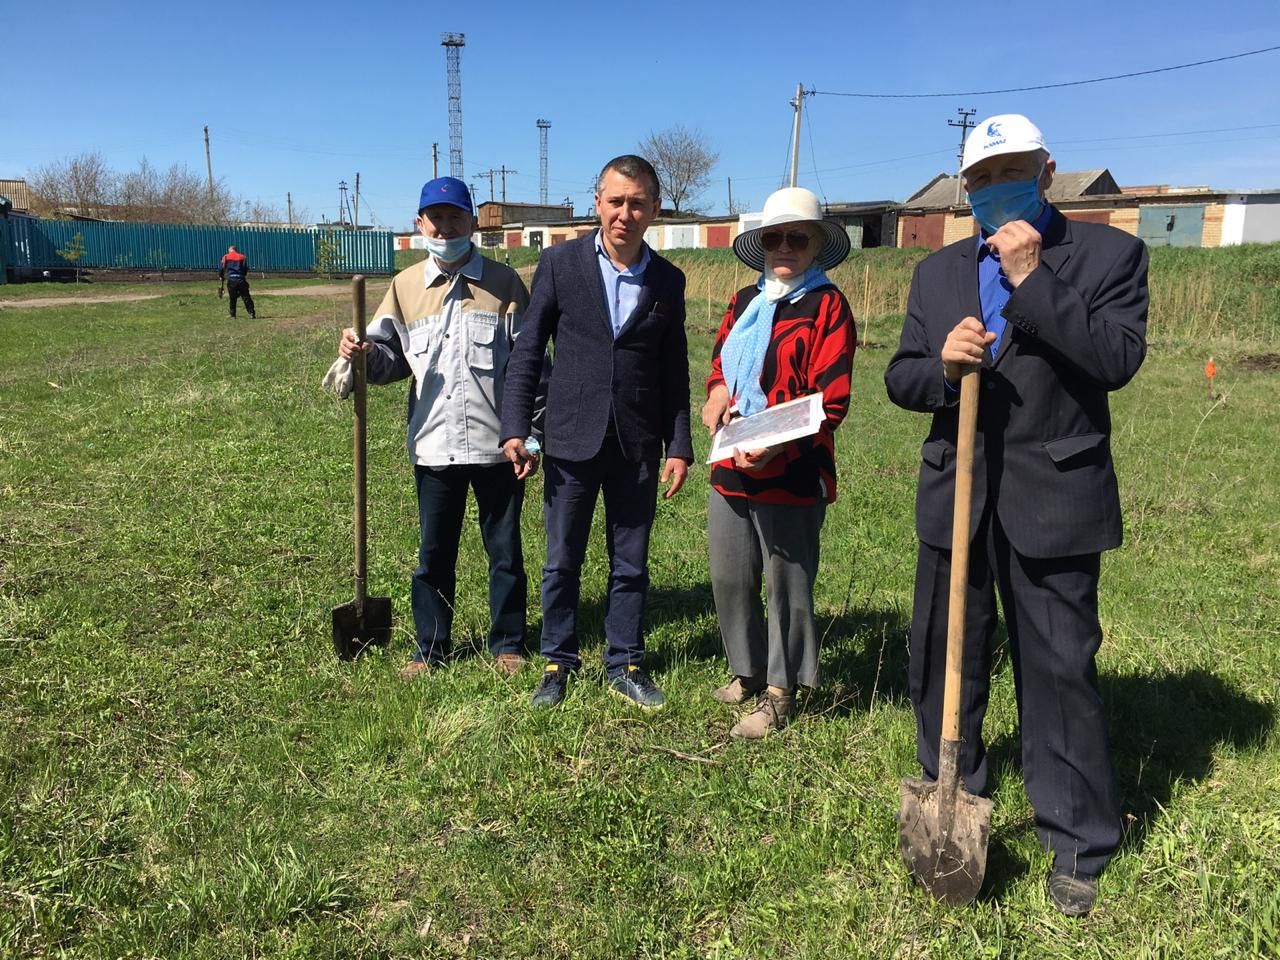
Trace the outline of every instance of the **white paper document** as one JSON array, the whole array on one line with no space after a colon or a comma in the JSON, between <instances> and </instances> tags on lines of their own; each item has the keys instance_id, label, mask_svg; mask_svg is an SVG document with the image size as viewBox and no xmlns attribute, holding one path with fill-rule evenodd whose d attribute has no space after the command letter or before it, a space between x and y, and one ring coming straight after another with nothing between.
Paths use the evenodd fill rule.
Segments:
<instances>
[{"instance_id":1,"label":"white paper document","mask_svg":"<svg viewBox=\"0 0 1280 960\"><path fill-rule=\"evenodd\" d=\"M733 457L734 451L750 451L774 446L817 433L825 418L822 393L815 393L768 408L748 417L735 418L718 430L713 436L711 452L706 462L712 463Z\"/></svg>"}]
</instances>

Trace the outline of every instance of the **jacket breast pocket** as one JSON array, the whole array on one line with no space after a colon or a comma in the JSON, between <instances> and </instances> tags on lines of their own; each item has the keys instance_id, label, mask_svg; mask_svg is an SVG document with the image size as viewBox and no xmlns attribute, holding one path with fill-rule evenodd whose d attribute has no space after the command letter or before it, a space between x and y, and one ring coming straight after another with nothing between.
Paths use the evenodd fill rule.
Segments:
<instances>
[{"instance_id":1,"label":"jacket breast pocket","mask_svg":"<svg viewBox=\"0 0 1280 960\"><path fill-rule=\"evenodd\" d=\"M441 344L441 323L439 317L428 317L416 322L409 327L407 333L407 353L421 357L433 363L439 352Z\"/></svg>"},{"instance_id":2,"label":"jacket breast pocket","mask_svg":"<svg viewBox=\"0 0 1280 960\"><path fill-rule=\"evenodd\" d=\"M466 344L467 362L474 370L491 372L496 369L500 342L498 334L499 318L496 313L467 312L464 317L467 340Z\"/></svg>"}]
</instances>

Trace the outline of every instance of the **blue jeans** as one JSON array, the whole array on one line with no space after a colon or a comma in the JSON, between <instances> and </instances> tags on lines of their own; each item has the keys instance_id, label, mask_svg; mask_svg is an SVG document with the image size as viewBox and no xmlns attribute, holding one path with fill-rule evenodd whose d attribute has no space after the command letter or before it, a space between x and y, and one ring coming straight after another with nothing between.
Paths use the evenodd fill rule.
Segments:
<instances>
[{"instance_id":1,"label":"blue jeans","mask_svg":"<svg viewBox=\"0 0 1280 960\"><path fill-rule=\"evenodd\" d=\"M577 626L581 573L597 498L603 492L610 575L605 608L606 651L604 661L610 677L620 674L628 664L640 664L644 654L643 617L649 583L647 558L658 484L658 461L627 461L614 436L606 437L601 451L587 461L569 461L548 456L544 458L544 515L547 538L547 559L542 578L543 631L540 650L549 661L575 670L580 664Z\"/></svg>"},{"instance_id":2,"label":"blue jeans","mask_svg":"<svg viewBox=\"0 0 1280 960\"><path fill-rule=\"evenodd\" d=\"M474 490L479 513L479 527L489 562L489 599L491 623L488 645L493 654L521 652L524 643L527 588L520 531L520 518L525 485L516 478L509 462L495 465L466 465L442 467L415 466L421 537L419 564L412 578L411 598L416 630L415 660L441 661L450 653L458 550L466 508L468 487Z\"/></svg>"}]
</instances>

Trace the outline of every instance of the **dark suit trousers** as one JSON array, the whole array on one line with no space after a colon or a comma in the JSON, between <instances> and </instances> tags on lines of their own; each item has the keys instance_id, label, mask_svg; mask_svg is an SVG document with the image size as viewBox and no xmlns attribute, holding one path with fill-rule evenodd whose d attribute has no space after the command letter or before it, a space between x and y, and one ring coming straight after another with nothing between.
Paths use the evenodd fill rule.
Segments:
<instances>
[{"instance_id":1,"label":"dark suit trousers","mask_svg":"<svg viewBox=\"0 0 1280 960\"><path fill-rule=\"evenodd\" d=\"M544 458L544 514L547 542L547 561L544 568L541 589L543 616L541 651L548 660L574 670L580 665L580 642L577 626L581 573L597 498L603 493L610 575L605 608L605 664L610 677L622 672L627 665L640 663L644 654L643 617L649 584L648 553L658 482L658 461L628 461L613 435L606 436L601 451L587 461L571 461L548 456Z\"/></svg>"},{"instance_id":2,"label":"dark suit trousers","mask_svg":"<svg viewBox=\"0 0 1280 960\"><path fill-rule=\"evenodd\" d=\"M488 645L492 654L520 653L524 644L527 595L527 578L524 569L520 525L525 483L516 479L509 463L491 465L415 466L421 534L419 564L412 578L411 593L416 639L414 659L437 663L450 653L456 586L456 566L469 489L475 492L481 538L489 560L489 599L491 622Z\"/></svg>"},{"instance_id":3,"label":"dark suit trousers","mask_svg":"<svg viewBox=\"0 0 1280 960\"><path fill-rule=\"evenodd\" d=\"M1094 658L1102 638L1096 607L1100 554L1048 559L1025 558L1013 550L997 518L987 510L971 548L965 632L964 688L962 693L960 771L971 793L985 794L989 780L988 760L981 732L990 690L991 640L996 625L995 592L998 588L1010 642L1017 697L1024 779L1041 842L1053 853L1055 870L1096 877L1113 854L1121 837L1120 809ZM936 779L945 669L946 625L949 597L950 551L920 544L911 635L909 687L917 718L918 758L928 779Z\"/></svg>"}]
</instances>

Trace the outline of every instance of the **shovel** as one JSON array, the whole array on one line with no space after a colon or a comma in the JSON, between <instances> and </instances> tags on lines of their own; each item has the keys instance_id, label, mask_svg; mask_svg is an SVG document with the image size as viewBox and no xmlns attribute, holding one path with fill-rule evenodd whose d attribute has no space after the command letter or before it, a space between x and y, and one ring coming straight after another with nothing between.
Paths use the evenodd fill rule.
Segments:
<instances>
[{"instance_id":1,"label":"shovel","mask_svg":"<svg viewBox=\"0 0 1280 960\"><path fill-rule=\"evenodd\" d=\"M943 710L937 782L908 777L902 781L899 820L900 851L911 874L937 898L955 905L971 902L980 890L986 867L992 800L971 795L956 772L960 742L960 711L969 548L973 458L977 411L979 375L976 369L962 376L957 449Z\"/></svg>"},{"instance_id":2,"label":"shovel","mask_svg":"<svg viewBox=\"0 0 1280 960\"><path fill-rule=\"evenodd\" d=\"M366 593L367 560L366 553L367 526L366 480L367 474L366 451L366 354L358 350L351 361L353 370L354 442L354 483L355 597L353 602L334 607L332 611L333 640L337 656L344 660L353 660L371 645L384 646L390 642L392 619L391 600L387 597L369 597ZM365 277L359 275L352 277L353 323L357 340L363 343L365 336Z\"/></svg>"}]
</instances>

